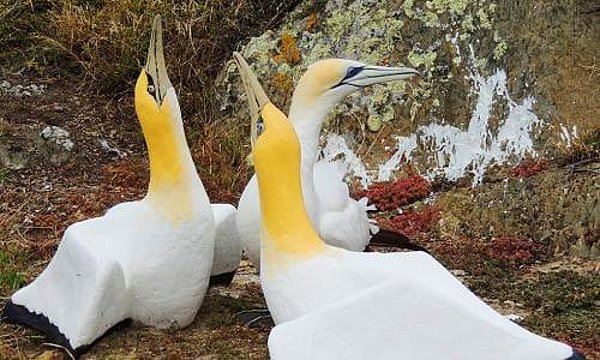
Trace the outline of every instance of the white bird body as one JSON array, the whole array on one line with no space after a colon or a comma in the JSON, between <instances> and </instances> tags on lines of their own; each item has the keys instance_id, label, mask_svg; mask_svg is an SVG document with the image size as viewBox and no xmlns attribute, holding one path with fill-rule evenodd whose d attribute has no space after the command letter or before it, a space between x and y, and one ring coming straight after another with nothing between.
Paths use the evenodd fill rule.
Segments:
<instances>
[{"instance_id":1,"label":"white bird body","mask_svg":"<svg viewBox=\"0 0 600 360\"><path fill-rule=\"evenodd\" d=\"M383 360L408 359L523 360L561 360L570 359L574 352L569 346L533 334L495 313L479 314L432 287L424 287L422 282L408 276L385 281L303 316L275 327L269 337L269 349L272 360L353 360L374 359Z\"/></svg>"},{"instance_id":2,"label":"white bird body","mask_svg":"<svg viewBox=\"0 0 600 360\"><path fill-rule=\"evenodd\" d=\"M79 354L109 329L122 320L131 319L159 328L184 327L192 322L202 302L209 282L214 252L215 226L213 214L209 200L195 167L185 137L180 110L175 91L168 78L162 50L162 33L160 17L155 18L147 65L141 72L135 87L135 107L147 145L150 163L150 181L147 194L142 200L120 204L108 210L103 216L76 223L67 228L56 253L46 269L32 283L16 292L5 309L7 319L44 330L52 340Z\"/></svg>"},{"instance_id":3,"label":"white bird body","mask_svg":"<svg viewBox=\"0 0 600 360\"><path fill-rule=\"evenodd\" d=\"M13 295L12 302L38 314L43 314L69 340L72 350L90 344L119 321L129 318L160 328L184 327L191 323L202 301L208 284L214 249L214 220L208 198L187 149L181 128L179 149L182 166L182 178L162 191L150 192L143 200L120 204L108 210L104 216L76 223L67 228L57 251L49 265L36 280ZM165 98L175 109L174 113L179 114L174 88L170 88Z\"/></svg>"},{"instance_id":4,"label":"white bird body","mask_svg":"<svg viewBox=\"0 0 600 360\"><path fill-rule=\"evenodd\" d=\"M235 54L247 92L252 116L259 113L264 122L262 134L253 133L253 159L257 174L262 217L261 254L261 284L270 312L276 324L269 338L269 349L272 359L280 360L309 359L407 359L523 360L575 360L583 358L567 345L535 335L500 315L475 295L430 255L423 252L395 253L371 253L353 252L326 244L315 229L305 208L301 185L300 146L294 130L283 114L270 102L249 67L239 54Z\"/></svg>"},{"instance_id":5,"label":"white bird body","mask_svg":"<svg viewBox=\"0 0 600 360\"><path fill-rule=\"evenodd\" d=\"M212 210L214 215L216 231L215 238L215 246L211 276L216 276L235 272L241 262L242 247L236 226L236 209L233 205L227 204L211 204Z\"/></svg>"},{"instance_id":6,"label":"white bird body","mask_svg":"<svg viewBox=\"0 0 600 360\"><path fill-rule=\"evenodd\" d=\"M163 215L148 199L121 204L109 210L104 216L83 221L72 225L66 230L56 253L49 265L35 281L12 296L12 302L17 305L25 306L29 311L46 316L69 341L72 350L88 345L117 323L128 318L159 328L184 327L192 322L201 303L208 284L212 260L214 231L207 195L200 193L195 196L191 217L184 222L174 223Z\"/></svg>"},{"instance_id":7,"label":"white bird body","mask_svg":"<svg viewBox=\"0 0 600 360\"><path fill-rule=\"evenodd\" d=\"M332 59L312 64L299 82L294 92L289 117L299 139L301 150L301 172L303 195L308 214L312 223L326 243L353 251L363 251L370 240L370 225L366 210L366 200L356 201L349 196L348 185L343 181L346 171L339 162L318 161L319 135L324 121L330 109L344 97L362 87L377 83L407 78L417 73L414 69L377 67L369 66L355 61ZM260 230L261 218L257 183L254 175L247 185L240 199L236 221L239 235L245 252L250 261L258 268L260 261ZM361 73L348 77L353 69L361 69L362 73L371 72L369 77L356 78ZM349 79L356 79L359 85L354 85L343 83Z\"/></svg>"}]
</instances>

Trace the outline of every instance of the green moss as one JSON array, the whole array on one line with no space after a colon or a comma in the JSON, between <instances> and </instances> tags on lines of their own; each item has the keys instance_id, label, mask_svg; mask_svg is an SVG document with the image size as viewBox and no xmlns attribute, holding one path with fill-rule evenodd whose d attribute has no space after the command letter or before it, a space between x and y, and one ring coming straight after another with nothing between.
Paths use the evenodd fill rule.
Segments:
<instances>
[{"instance_id":1,"label":"green moss","mask_svg":"<svg viewBox=\"0 0 600 360\"><path fill-rule=\"evenodd\" d=\"M11 249L0 250L0 294L6 294L23 286L26 282L22 270L23 268L22 264L25 263L25 259L20 254L11 252Z\"/></svg>"},{"instance_id":2,"label":"green moss","mask_svg":"<svg viewBox=\"0 0 600 360\"><path fill-rule=\"evenodd\" d=\"M0 167L0 184L1 184L5 181L8 176L10 172L10 170L5 168Z\"/></svg>"}]
</instances>

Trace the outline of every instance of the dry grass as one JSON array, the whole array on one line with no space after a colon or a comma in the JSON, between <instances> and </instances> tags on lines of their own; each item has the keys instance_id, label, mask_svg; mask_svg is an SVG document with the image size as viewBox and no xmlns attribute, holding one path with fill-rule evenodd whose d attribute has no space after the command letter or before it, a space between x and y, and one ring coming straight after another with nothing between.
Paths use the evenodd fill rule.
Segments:
<instances>
[{"instance_id":1,"label":"dry grass","mask_svg":"<svg viewBox=\"0 0 600 360\"><path fill-rule=\"evenodd\" d=\"M134 0L76 1L69 0L26 2L13 0L0 4L0 48L7 49L0 56L0 62L18 68L22 67L55 75L73 74L82 75L90 89L115 95L129 91L141 64L145 59L151 23L154 16L160 13L165 21L165 45L168 61L169 73L176 88L182 90L184 113L190 114L201 113L204 120L211 118L212 112L210 99L213 82L223 63L240 42L278 24L297 1L252 0L220 1L216 0L194 1L182 1L166 0L147 2ZM20 64L14 64L14 54L20 54Z\"/></svg>"},{"instance_id":2,"label":"dry grass","mask_svg":"<svg viewBox=\"0 0 600 360\"><path fill-rule=\"evenodd\" d=\"M209 191L218 200L234 200L246 178L245 156L249 133L243 125L213 121L221 118L214 100L214 82L224 63L241 42L262 33L265 29L275 27L299 0L250 0L220 1L216 0L194 1L163 0L148 2L133 0L76 1L67 0L26 2L11 0L0 3L0 50L0 66L13 72L24 69L47 78L73 76L77 85L85 87L82 91L104 94L117 99L129 96L140 67L145 60L152 18L161 13L165 23L164 29L165 49L170 78L178 92L189 143L204 179L214 179L206 184ZM213 176L218 168L219 177Z\"/></svg>"}]
</instances>

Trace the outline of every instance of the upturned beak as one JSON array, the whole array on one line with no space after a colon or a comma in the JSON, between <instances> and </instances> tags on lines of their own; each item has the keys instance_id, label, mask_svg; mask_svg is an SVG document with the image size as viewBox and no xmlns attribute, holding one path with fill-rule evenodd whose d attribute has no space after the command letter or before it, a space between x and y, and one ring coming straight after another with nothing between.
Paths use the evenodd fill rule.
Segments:
<instances>
[{"instance_id":1,"label":"upturned beak","mask_svg":"<svg viewBox=\"0 0 600 360\"><path fill-rule=\"evenodd\" d=\"M146 63L144 68L149 76L149 80L154 88L154 93L153 95L158 104L161 104L167 93L168 89L172 87L172 85L168 77L165 62L163 50L162 31L162 23L160 15L157 15L154 19L151 35L150 43Z\"/></svg>"},{"instance_id":2,"label":"upturned beak","mask_svg":"<svg viewBox=\"0 0 600 360\"><path fill-rule=\"evenodd\" d=\"M356 86L363 87L375 84L384 83L392 81L408 79L416 75L420 77L420 73L414 69L406 67L396 67L374 66L365 66L361 72L350 78L345 80L344 83Z\"/></svg>"},{"instance_id":3,"label":"upturned beak","mask_svg":"<svg viewBox=\"0 0 600 360\"><path fill-rule=\"evenodd\" d=\"M256 142L258 137L257 128L257 122L260 116L261 111L270 101L264 90L258 81L258 80L248 64L239 52L234 52L233 54L236 64L241 76L250 110L251 120L251 143L253 147Z\"/></svg>"}]
</instances>

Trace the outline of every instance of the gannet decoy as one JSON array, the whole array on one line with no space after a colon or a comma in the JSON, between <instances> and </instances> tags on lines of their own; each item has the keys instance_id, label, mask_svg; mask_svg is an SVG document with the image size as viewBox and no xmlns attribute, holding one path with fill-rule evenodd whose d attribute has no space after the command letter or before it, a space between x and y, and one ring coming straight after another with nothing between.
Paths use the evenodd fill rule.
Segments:
<instances>
[{"instance_id":1,"label":"gannet decoy","mask_svg":"<svg viewBox=\"0 0 600 360\"><path fill-rule=\"evenodd\" d=\"M261 285L270 311L276 324L269 338L269 348L272 359L337 359L354 360L370 358L381 359L405 359L520 360L576 360L584 357L567 345L535 335L502 316L477 297L430 255L424 252L378 253L353 252L326 244L312 225L302 194L300 144L293 127L284 114L271 103L244 59L236 52L235 57L245 86L252 117L252 154L258 182L262 217L261 254Z\"/></svg>"},{"instance_id":2,"label":"gannet decoy","mask_svg":"<svg viewBox=\"0 0 600 360\"><path fill-rule=\"evenodd\" d=\"M158 15L154 20L147 61L138 78L135 87L135 108L148 148L150 167L150 178L147 195L141 200L119 204L108 210L105 215L73 224L66 229L55 255L45 270L30 284L14 293L4 310L4 316L9 320L44 331L51 340L76 354L80 354L114 325L125 319L130 319L159 328L184 327L192 322L203 300L209 281L214 250L215 225L208 197L198 175L186 142L180 110L175 91L167 75L163 53L161 20Z\"/></svg>"},{"instance_id":3,"label":"gannet decoy","mask_svg":"<svg viewBox=\"0 0 600 360\"><path fill-rule=\"evenodd\" d=\"M318 155L319 135L326 116L330 109L347 95L370 85L405 79L420 74L416 70L404 67L388 67L367 65L357 61L337 59L327 59L312 64L301 78L294 92L289 114L289 118L300 140L302 188L308 213L312 223L326 243L354 251L363 251L371 239L369 220L367 214L367 198L357 201L349 196L348 185L342 180L347 170L340 162L317 161ZM251 262L258 267L260 263L260 206L256 176L253 176L244 190L239 201L236 223L245 253Z\"/></svg>"},{"instance_id":4,"label":"gannet decoy","mask_svg":"<svg viewBox=\"0 0 600 360\"><path fill-rule=\"evenodd\" d=\"M241 261L242 249L242 245L236 227L236 213L237 209L231 204L211 204L214 216L216 230L215 239L215 246L213 260L213 264L211 272L210 285L226 285L230 284Z\"/></svg>"}]
</instances>

